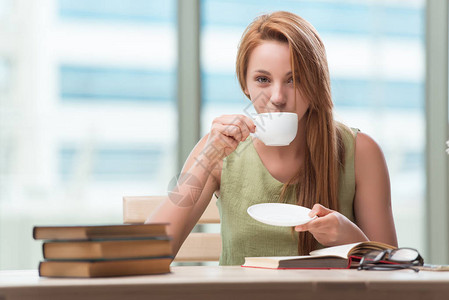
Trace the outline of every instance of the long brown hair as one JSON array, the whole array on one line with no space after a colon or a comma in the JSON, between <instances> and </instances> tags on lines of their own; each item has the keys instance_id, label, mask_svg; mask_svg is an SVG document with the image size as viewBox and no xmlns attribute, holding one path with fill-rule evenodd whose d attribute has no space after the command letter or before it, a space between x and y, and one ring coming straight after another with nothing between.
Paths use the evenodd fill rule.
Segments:
<instances>
[{"instance_id":1,"label":"long brown hair","mask_svg":"<svg viewBox=\"0 0 449 300\"><path fill-rule=\"evenodd\" d=\"M345 127L337 125L333 118L333 107L327 59L324 45L314 27L304 19L292 13L280 11L269 14L263 15L255 19L246 29L239 44L236 63L236 74L243 92L247 88L246 78L249 58L252 50L263 42L273 40L288 43L294 84L299 90L302 96L309 101L309 107L304 117L306 121L306 149L303 167L282 188L280 199L284 197L289 187L296 182L297 204L311 208L316 202L334 210L338 210L338 177L340 169L344 166L344 148L341 132ZM317 247L316 241L309 232L301 232L299 235L298 254L306 254Z\"/></svg>"}]
</instances>

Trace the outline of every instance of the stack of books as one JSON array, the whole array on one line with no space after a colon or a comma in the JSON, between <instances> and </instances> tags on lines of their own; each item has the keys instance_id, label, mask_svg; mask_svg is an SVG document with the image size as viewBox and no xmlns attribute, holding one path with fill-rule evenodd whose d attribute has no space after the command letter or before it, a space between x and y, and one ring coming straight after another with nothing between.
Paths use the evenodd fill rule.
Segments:
<instances>
[{"instance_id":1,"label":"stack of books","mask_svg":"<svg viewBox=\"0 0 449 300\"><path fill-rule=\"evenodd\" d=\"M44 240L43 247L43 254L44 260L39 263L39 275L47 277L95 277L116 276L158 274L170 272L170 264L173 258L170 240L166 230L168 224L154 223L152 224L126 225L58 226L34 226L33 231L33 238L37 240Z\"/></svg>"}]
</instances>

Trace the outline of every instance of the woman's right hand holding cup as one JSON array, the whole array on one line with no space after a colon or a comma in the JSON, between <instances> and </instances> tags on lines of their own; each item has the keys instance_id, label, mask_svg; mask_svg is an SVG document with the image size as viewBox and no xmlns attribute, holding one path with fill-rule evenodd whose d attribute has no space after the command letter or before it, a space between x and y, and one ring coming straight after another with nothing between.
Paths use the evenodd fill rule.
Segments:
<instances>
[{"instance_id":1,"label":"woman's right hand holding cup","mask_svg":"<svg viewBox=\"0 0 449 300\"><path fill-rule=\"evenodd\" d=\"M252 119L244 115L224 115L214 119L211 128L209 135L203 150L200 155L207 161L209 166L213 167L221 160L229 155L238 147L239 143L246 140L250 134L255 132L256 127Z\"/></svg>"}]
</instances>

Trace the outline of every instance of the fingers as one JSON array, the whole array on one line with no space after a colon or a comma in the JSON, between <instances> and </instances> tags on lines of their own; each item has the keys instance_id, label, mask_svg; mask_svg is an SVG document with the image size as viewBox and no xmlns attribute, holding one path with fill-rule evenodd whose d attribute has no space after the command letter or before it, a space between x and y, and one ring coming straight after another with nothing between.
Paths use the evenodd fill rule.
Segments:
<instances>
[{"instance_id":1,"label":"fingers","mask_svg":"<svg viewBox=\"0 0 449 300\"><path fill-rule=\"evenodd\" d=\"M220 123L216 123L215 125L214 123L214 127L219 134L232 138L239 142L243 141L244 136L240 127L232 124L226 125Z\"/></svg>"},{"instance_id":2,"label":"fingers","mask_svg":"<svg viewBox=\"0 0 449 300\"><path fill-rule=\"evenodd\" d=\"M236 130L231 127L237 127L240 131L240 136L239 141L244 141L249 136L250 132L255 132L255 127L256 127L254 123L249 117L242 115L224 115L214 120L214 122L220 124L230 126L231 128L227 130L231 131Z\"/></svg>"},{"instance_id":3,"label":"fingers","mask_svg":"<svg viewBox=\"0 0 449 300\"><path fill-rule=\"evenodd\" d=\"M227 156L237 148L239 143L246 140L250 134L250 132L255 132L255 126L253 122L249 117L242 115L224 115L213 120L212 125L208 139L206 143L205 149L207 153L204 154L210 162L212 164L221 159Z\"/></svg>"},{"instance_id":4,"label":"fingers","mask_svg":"<svg viewBox=\"0 0 449 300\"><path fill-rule=\"evenodd\" d=\"M254 123L252 119L247 116L243 115L224 115L218 118L222 120L223 120L223 124L235 124L241 126L246 125L250 132L254 132L255 130L256 125Z\"/></svg>"},{"instance_id":5,"label":"fingers","mask_svg":"<svg viewBox=\"0 0 449 300\"><path fill-rule=\"evenodd\" d=\"M327 208L320 204L315 204L312 209L309 213L309 217L313 218L313 217L317 216L319 217L305 224L296 226L294 231L320 231L320 229L327 228L330 223L330 219L333 217L330 214L334 212L334 211Z\"/></svg>"},{"instance_id":6,"label":"fingers","mask_svg":"<svg viewBox=\"0 0 449 300\"><path fill-rule=\"evenodd\" d=\"M222 159L230 154L237 148L239 143L246 140L251 133L255 132L256 127L252 119L244 115L224 115L214 119L206 145L210 150L205 155L211 164L213 164L218 160Z\"/></svg>"},{"instance_id":7,"label":"fingers","mask_svg":"<svg viewBox=\"0 0 449 300\"><path fill-rule=\"evenodd\" d=\"M220 149L229 148L233 150L237 148L241 138L241 133L239 128L235 126L224 125L220 124L214 124L211 133L212 143Z\"/></svg>"},{"instance_id":8,"label":"fingers","mask_svg":"<svg viewBox=\"0 0 449 300\"><path fill-rule=\"evenodd\" d=\"M310 230L315 228L317 226L313 223L316 221L318 221L318 218L317 218L305 224L299 225L295 227L295 231L299 231L297 232L304 231L310 231Z\"/></svg>"},{"instance_id":9,"label":"fingers","mask_svg":"<svg viewBox=\"0 0 449 300\"><path fill-rule=\"evenodd\" d=\"M327 208L322 205L317 203L317 204L314 205L312 209L309 213L309 217L316 217L314 216L322 217L328 215L328 214L333 212L334 211Z\"/></svg>"},{"instance_id":10,"label":"fingers","mask_svg":"<svg viewBox=\"0 0 449 300\"><path fill-rule=\"evenodd\" d=\"M295 231L317 231L321 228L327 227L327 225L328 221L326 217L320 217L322 218L317 218L305 224L296 226L295 229Z\"/></svg>"}]
</instances>

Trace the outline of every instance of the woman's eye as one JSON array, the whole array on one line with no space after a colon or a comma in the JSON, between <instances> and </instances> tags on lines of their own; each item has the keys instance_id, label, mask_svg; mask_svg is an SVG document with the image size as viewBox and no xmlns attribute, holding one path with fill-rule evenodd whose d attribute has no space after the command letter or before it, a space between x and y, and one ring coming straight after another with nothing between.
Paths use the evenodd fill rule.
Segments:
<instances>
[{"instance_id":1,"label":"woman's eye","mask_svg":"<svg viewBox=\"0 0 449 300\"><path fill-rule=\"evenodd\" d=\"M256 80L257 82L262 83L267 83L269 82L268 78L264 77L257 77Z\"/></svg>"},{"instance_id":2,"label":"woman's eye","mask_svg":"<svg viewBox=\"0 0 449 300\"><path fill-rule=\"evenodd\" d=\"M293 77L292 77L290 78L289 78L287 82L288 84L292 84L293 82Z\"/></svg>"}]
</instances>

